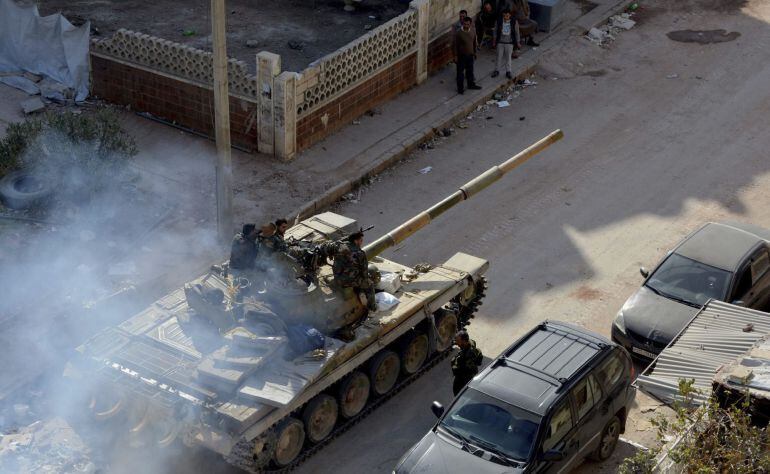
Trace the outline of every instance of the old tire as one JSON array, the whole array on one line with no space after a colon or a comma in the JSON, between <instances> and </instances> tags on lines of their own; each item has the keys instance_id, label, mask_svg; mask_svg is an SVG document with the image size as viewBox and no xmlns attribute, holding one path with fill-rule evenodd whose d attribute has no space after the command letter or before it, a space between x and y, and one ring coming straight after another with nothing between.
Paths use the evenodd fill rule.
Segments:
<instances>
[{"instance_id":1,"label":"old tire","mask_svg":"<svg viewBox=\"0 0 770 474\"><path fill-rule=\"evenodd\" d=\"M337 420L339 411L337 402L335 398L327 394L319 394L310 401L305 407L303 411L303 420L305 424L306 435L309 441L315 444L325 440L332 432Z\"/></svg>"},{"instance_id":2,"label":"old tire","mask_svg":"<svg viewBox=\"0 0 770 474\"><path fill-rule=\"evenodd\" d=\"M371 391L374 396L380 396L384 395L392 389L395 385L399 375L401 365L399 356L393 350L383 350L376 355L372 360L370 368Z\"/></svg>"},{"instance_id":3,"label":"old tire","mask_svg":"<svg viewBox=\"0 0 770 474\"><path fill-rule=\"evenodd\" d=\"M345 377L340 384L338 398L340 415L345 419L349 419L359 414L365 406L370 394L371 384L367 375L359 371L354 371Z\"/></svg>"},{"instance_id":4,"label":"old tire","mask_svg":"<svg viewBox=\"0 0 770 474\"><path fill-rule=\"evenodd\" d=\"M296 418L290 417L281 422L276 428L277 441L273 456L273 463L280 468L286 467L296 460L302 450L305 438L305 432L303 423Z\"/></svg>"},{"instance_id":5,"label":"old tire","mask_svg":"<svg viewBox=\"0 0 770 474\"><path fill-rule=\"evenodd\" d=\"M31 173L23 171L14 171L4 176L0 181L0 197L7 207L18 210L30 208L47 198L51 193L52 189L49 183L44 179Z\"/></svg>"},{"instance_id":6,"label":"old tire","mask_svg":"<svg viewBox=\"0 0 770 474\"><path fill-rule=\"evenodd\" d=\"M419 332L409 332L406 336L402 344L400 353L401 359L401 372L405 375L409 376L419 371L427 358L429 353L429 341L427 335Z\"/></svg>"},{"instance_id":7,"label":"old tire","mask_svg":"<svg viewBox=\"0 0 770 474\"><path fill-rule=\"evenodd\" d=\"M437 331L437 335L436 348L438 352L442 352L448 350L453 346L454 338L458 330L458 318L455 313L447 310L438 310L435 315L435 323Z\"/></svg>"},{"instance_id":8,"label":"old tire","mask_svg":"<svg viewBox=\"0 0 770 474\"><path fill-rule=\"evenodd\" d=\"M620 435L621 427L621 421L617 416L613 416L613 418L607 423L602 431L600 443L596 450L589 455L589 459L596 461L604 461L610 457L614 451Z\"/></svg>"}]
</instances>

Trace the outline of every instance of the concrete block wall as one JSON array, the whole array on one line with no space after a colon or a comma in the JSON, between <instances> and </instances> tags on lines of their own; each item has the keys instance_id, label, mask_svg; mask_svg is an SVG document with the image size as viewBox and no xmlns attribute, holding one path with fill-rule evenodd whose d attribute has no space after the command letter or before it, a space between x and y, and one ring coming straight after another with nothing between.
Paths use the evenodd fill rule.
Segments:
<instances>
[{"instance_id":1,"label":"concrete block wall","mask_svg":"<svg viewBox=\"0 0 770 474\"><path fill-rule=\"evenodd\" d=\"M147 68L96 53L91 53L91 91L92 95L116 104L130 106L133 110L149 113L161 119L201 133L213 139L214 133L213 91L211 87L185 80ZM257 102L230 95L231 140L233 144L242 148L253 151L257 151Z\"/></svg>"},{"instance_id":2,"label":"concrete block wall","mask_svg":"<svg viewBox=\"0 0 770 474\"><path fill-rule=\"evenodd\" d=\"M393 64L341 95L297 119L296 136L296 151L304 150L343 127L350 124L354 119L411 87L416 83L417 65L417 53L415 52Z\"/></svg>"},{"instance_id":3,"label":"concrete block wall","mask_svg":"<svg viewBox=\"0 0 770 474\"><path fill-rule=\"evenodd\" d=\"M339 129L367 111L426 79L428 75L446 65L452 58L452 26L460 8L471 10L477 0L412 0L409 10L316 62L300 73L281 73L281 56L263 51L256 56L257 74L251 76L245 63L230 59L228 66L232 142L239 147L287 159ZM98 97L142 111L209 136L213 136L212 53L136 32L120 29L112 38L91 42L93 94Z\"/></svg>"}]
</instances>

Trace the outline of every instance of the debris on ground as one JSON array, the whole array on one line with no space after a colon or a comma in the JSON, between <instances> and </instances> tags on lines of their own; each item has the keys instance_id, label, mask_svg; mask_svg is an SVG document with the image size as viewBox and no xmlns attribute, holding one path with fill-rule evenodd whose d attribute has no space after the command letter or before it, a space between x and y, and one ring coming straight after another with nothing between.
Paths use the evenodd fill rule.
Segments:
<instances>
[{"instance_id":1,"label":"debris on ground","mask_svg":"<svg viewBox=\"0 0 770 474\"><path fill-rule=\"evenodd\" d=\"M611 16L606 23L599 27L595 27L590 29L585 36L590 41L601 46L605 47L615 40L616 36L622 31L626 31L634 27L636 23L632 18L633 13L621 13L623 14Z\"/></svg>"},{"instance_id":2,"label":"debris on ground","mask_svg":"<svg viewBox=\"0 0 770 474\"><path fill-rule=\"evenodd\" d=\"M432 171L432 167L430 166L426 166L428 167L423 168L417 171L421 174L427 174L431 172Z\"/></svg>"},{"instance_id":3,"label":"debris on ground","mask_svg":"<svg viewBox=\"0 0 770 474\"><path fill-rule=\"evenodd\" d=\"M24 114L31 114L45 109L45 105L42 100L38 97L34 97L23 101L20 104Z\"/></svg>"},{"instance_id":4,"label":"debris on ground","mask_svg":"<svg viewBox=\"0 0 770 474\"><path fill-rule=\"evenodd\" d=\"M449 128L442 128L440 132L440 136L444 137L448 137L451 136L454 131L453 129Z\"/></svg>"},{"instance_id":5,"label":"debris on ground","mask_svg":"<svg viewBox=\"0 0 770 474\"><path fill-rule=\"evenodd\" d=\"M679 77L679 75L675 73L665 76L669 79L674 79Z\"/></svg>"},{"instance_id":6,"label":"debris on ground","mask_svg":"<svg viewBox=\"0 0 770 474\"><path fill-rule=\"evenodd\" d=\"M252 40L247 40L246 43L245 43L248 48L255 48L259 47L259 41L254 39L250 39Z\"/></svg>"},{"instance_id":7,"label":"debris on ground","mask_svg":"<svg viewBox=\"0 0 770 474\"><path fill-rule=\"evenodd\" d=\"M497 102L498 109L499 108L509 107L510 105L510 103L506 100L501 100Z\"/></svg>"},{"instance_id":8,"label":"debris on ground","mask_svg":"<svg viewBox=\"0 0 770 474\"><path fill-rule=\"evenodd\" d=\"M82 440L63 418L55 418L45 421L37 421L14 432L0 435L0 472L42 472L50 474L79 473L84 474L94 473L98 470L90 458L90 451Z\"/></svg>"},{"instance_id":9,"label":"debris on ground","mask_svg":"<svg viewBox=\"0 0 770 474\"><path fill-rule=\"evenodd\" d=\"M289 40L288 43L287 43L290 49L296 50L300 51L304 49L304 43L300 41L293 40Z\"/></svg>"}]
</instances>

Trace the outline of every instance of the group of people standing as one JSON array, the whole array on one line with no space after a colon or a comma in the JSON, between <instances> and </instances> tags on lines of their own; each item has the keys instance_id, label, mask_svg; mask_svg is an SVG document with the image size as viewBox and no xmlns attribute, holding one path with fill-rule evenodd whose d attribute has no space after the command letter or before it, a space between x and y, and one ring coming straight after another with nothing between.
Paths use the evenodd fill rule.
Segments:
<instances>
[{"instance_id":1,"label":"group of people standing","mask_svg":"<svg viewBox=\"0 0 770 474\"><path fill-rule=\"evenodd\" d=\"M485 43L492 49L497 49L497 62L492 77L498 77L501 69L505 68L506 78L512 79L511 59L517 57L523 43L532 46L539 46L533 37L538 28L537 22L530 18L530 10L527 0L484 0L480 11L473 20L465 9L459 12L459 20L455 27L454 51L457 68L457 92L463 94L467 82L467 89L481 89L475 80L474 65L477 49Z\"/></svg>"}]
</instances>

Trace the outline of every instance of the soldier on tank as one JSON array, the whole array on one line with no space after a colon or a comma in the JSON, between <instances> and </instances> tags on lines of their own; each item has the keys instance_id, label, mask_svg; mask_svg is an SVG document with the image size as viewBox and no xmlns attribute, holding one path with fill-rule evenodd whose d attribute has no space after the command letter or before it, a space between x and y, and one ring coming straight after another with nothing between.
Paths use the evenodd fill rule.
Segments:
<instances>
[{"instance_id":1,"label":"soldier on tank","mask_svg":"<svg viewBox=\"0 0 770 474\"><path fill-rule=\"evenodd\" d=\"M230 268L238 270L249 270L255 268L256 260L258 253L257 238L258 234L255 224L244 224L241 232L236 234L233 239L231 246L230 264Z\"/></svg>"},{"instance_id":2,"label":"soldier on tank","mask_svg":"<svg viewBox=\"0 0 770 474\"><path fill-rule=\"evenodd\" d=\"M288 250L288 246L285 240L285 233L289 226L287 219L280 218L275 221L275 225L276 229L274 233L270 239L273 251L278 251L285 252Z\"/></svg>"},{"instance_id":3,"label":"soldier on tank","mask_svg":"<svg viewBox=\"0 0 770 474\"><path fill-rule=\"evenodd\" d=\"M454 378L453 383L453 394L456 396L463 387L478 373L478 369L483 361L483 356L480 350L476 348L476 343L471 339L465 330L458 332L455 338L455 342L461 350L451 359L451 367Z\"/></svg>"},{"instance_id":4,"label":"soldier on tank","mask_svg":"<svg viewBox=\"0 0 770 474\"><path fill-rule=\"evenodd\" d=\"M367 306L370 311L376 311L377 307L375 297L374 284L369 275L369 267L367 258L365 253L362 249L364 237L363 232L356 232L348 236L345 241L341 242L334 257L332 268L334 276L334 282L342 288L352 288L359 294L363 293L366 297L367 302Z\"/></svg>"}]
</instances>

